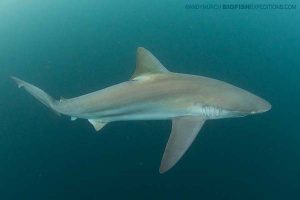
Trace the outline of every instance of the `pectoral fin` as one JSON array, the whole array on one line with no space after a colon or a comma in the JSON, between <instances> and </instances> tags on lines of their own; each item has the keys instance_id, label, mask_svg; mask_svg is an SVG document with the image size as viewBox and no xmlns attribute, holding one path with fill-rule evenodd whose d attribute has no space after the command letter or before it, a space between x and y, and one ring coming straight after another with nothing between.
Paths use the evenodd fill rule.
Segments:
<instances>
[{"instance_id":1,"label":"pectoral fin","mask_svg":"<svg viewBox=\"0 0 300 200\"><path fill-rule=\"evenodd\" d=\"M95 119L88 119L88 120L93 126L96 131L98 131L102 129L107 123L102 122L101 120Z\"/></svg>"},{"instance_id":2,"label":"pectoral fin","mask_svg":"<svg viewBox=\"0 0 300 200\"><path fill-rule=\"evenodd\" d=\"M172 124L172 131L165 149L161 163L161 165L159 171L161 173L163 173L167 171L171 168L177 163L187 150L194 140L203 125L205 121L205 119L197 117L179 117L181 118L177 118L173 119Z\"/></svg>"}]
</instances>

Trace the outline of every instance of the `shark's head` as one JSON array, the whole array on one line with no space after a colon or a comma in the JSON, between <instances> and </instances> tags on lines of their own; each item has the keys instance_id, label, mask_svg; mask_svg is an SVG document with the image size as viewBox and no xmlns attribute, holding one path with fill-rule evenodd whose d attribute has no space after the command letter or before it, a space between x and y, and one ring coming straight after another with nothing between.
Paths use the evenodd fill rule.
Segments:
<instances>
[{"instance_id":1,"label":"shark's head","mask_svg":"<svg viewBox=\"0 0 300 200\"><path fill-rule=\"evenodd\" d=\"M269 102L251 93L246 91L239 88L235 88L234 93L228 94L232 96L229 98L225 98L227 103L223 105L227 106L227 110L237 114L237 116L239 115L243 116L261 113L265 112L270 110L272 106Z\"/></svg>"},{"instance_id":2,"label":"shark's head","mask_svg":"<svg viewBox=\"0 0 300 200\"><path fill-rule=\"evenodd\" d=\"M271 104L267 101L245 90L235 86L218 80L201 77L199 80L201 85L199 95L199 100L198 104L204 105L204 111L208 112L209 117L211 114L213 119L216 112L217 114L216 118L231 117L239 117L244 116L261 113L265 112L271 109Z\"/></svg>"},{"instance_id":3,"label":"shark's head","mask_svg":"<svg viewBox=\"0 0 300 200\"><path fill-rule=\"evenodd\" d=\"M261 113L268 111L272 108L271 104L267 101L259 97L253 100L255 102L252 106L251 104L251 110L250 114L254 114Z\"/></svg>"}]
</instances>

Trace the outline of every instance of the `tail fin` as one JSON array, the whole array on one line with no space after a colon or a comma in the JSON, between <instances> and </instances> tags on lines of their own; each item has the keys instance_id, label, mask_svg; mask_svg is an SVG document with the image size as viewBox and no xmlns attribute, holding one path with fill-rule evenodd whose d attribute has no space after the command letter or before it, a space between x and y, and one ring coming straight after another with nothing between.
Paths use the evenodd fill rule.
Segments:
<instances>
[{"instance_id":1,"label":"tail fin","mask_svg":"<svg viewBox=\"0 0 300 200\"><path fill-rule=\"evenodd\" d=\"M42 90L33 85L30 84L17 78L12 76L11 78L15 81L19 88L23 88L37 99L42 103L54 111L57 112L55 108L55 106L56 100L54 99L49 95Z\"/></svg>"}]
</instances>

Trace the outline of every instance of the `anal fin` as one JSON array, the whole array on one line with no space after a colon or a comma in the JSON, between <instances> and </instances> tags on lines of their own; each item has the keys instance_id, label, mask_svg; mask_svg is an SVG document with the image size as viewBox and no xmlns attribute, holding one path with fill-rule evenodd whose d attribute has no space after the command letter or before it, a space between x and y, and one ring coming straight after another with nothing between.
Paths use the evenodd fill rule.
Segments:
<instances>
[{"instance_id":1,"label":"anal fin","mask_svg":"<svg viewBox=\"0 0 300 200\"><path fill-rule=\"evenodd\" d=\"M78 117L71 117L71 121L75 121L77 118Z\"/></svg>"},{"instance_id":2,"label":"anal fin","mask_svg":"<svg viewBox=\"0 0 300 200\"><path fill-rule=\"evenodd\" d=\"M107 123L100 121L102 120L96 119L88 119L88 120L93 126L96 131L98 131L102 129Z\"/></svg>"}]
</instances>

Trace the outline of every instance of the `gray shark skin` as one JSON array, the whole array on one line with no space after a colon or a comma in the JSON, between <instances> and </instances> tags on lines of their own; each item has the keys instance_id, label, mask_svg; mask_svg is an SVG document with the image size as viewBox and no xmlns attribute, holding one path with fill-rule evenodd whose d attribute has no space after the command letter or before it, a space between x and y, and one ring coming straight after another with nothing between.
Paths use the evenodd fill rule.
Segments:
<instances>
[{"instance_id":1,"label":"gray shark skin","mask_svg":"<svg viewBox=\"0 0 300 200\"><path fill-rule=\"evenodd\" d=\"M113 121L136 120L172 120L172 131L164 152L159 171L162 173L166 172L176 164L184 154L192 143L206 120L245 116L253 114L266 112L271 109L271 104L265 100L251 93L230 84L217 80L201 76L176 73L168 71L146 48L138 47L137 52L136 69L130 80L98 91L81 96L69 99L56 100L51 97L42 90L30 84L15 77L11 77L17 84L28 92L45 105L57 113L70 116L72 120L79 118L87 119L94 127L98 131L108 123Z\"/></svg>"}]
</instances>

